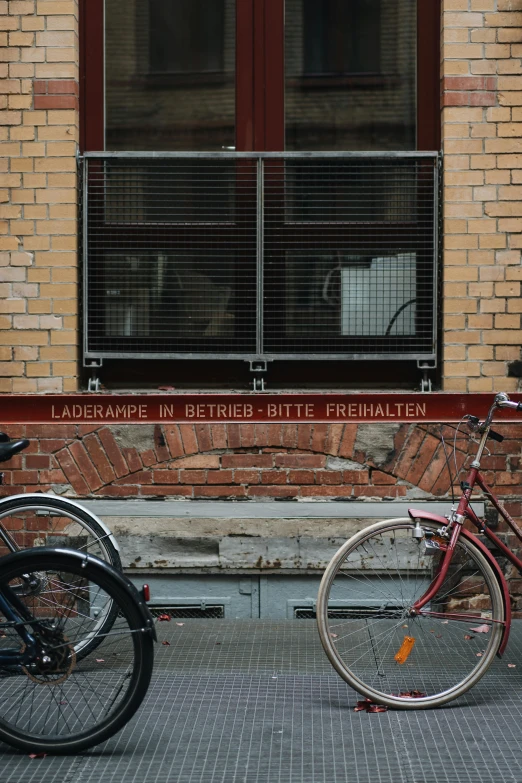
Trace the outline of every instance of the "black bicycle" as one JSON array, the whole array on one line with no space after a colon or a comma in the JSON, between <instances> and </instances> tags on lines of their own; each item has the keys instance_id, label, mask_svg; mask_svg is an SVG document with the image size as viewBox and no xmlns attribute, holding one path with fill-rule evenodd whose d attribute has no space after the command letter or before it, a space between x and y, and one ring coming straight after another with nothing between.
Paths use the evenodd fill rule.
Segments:
<instances>
[{"instance_id":1,"label":"black bicycle","mask_svg":"<svg viewBox=\"0 0 522 783\"><path fill-rule=\"evenodd\" d=\"M70 548L91 554L120 570L122 569L117 541L105 523L90 511L74 500L45 493L25 493L0 498L0 556L32 547L51 547ZM29 447L30 441L26 439L11 440L7 434L0 432L0 462L8 462L18 453ZM109 631L116 616L116 608L108 601L97 617L97 630L101 633ZM87 655L95 649L98 643L96 634L92 634L89 639L82 639L76 646L75 651L78 658Z\"/></svg>"},{"instance_id":2,"label":"black bicycle","mask_svg":"<svg viewBox=\"0 0 522 783\"><path fill-rule=\"evenodd\" d=\"M29 549L10 554L0 559L0 740L28 752L75 753L104 741L123 727L138 709L147 691L153 669L153 644L156 638L153 620L140 594L127 578L109 564L89 554L68 549L42 547ZM103 619L109 612L114 620L109 628Z\"/></svg>"}]
</instances>

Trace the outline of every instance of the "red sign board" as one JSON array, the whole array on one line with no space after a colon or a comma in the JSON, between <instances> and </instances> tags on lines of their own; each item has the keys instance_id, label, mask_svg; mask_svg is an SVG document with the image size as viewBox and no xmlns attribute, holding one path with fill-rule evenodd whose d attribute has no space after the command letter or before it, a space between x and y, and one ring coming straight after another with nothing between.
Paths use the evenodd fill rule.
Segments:
<instances>
[{"instance_id":1,"label":"red sign board","mask_svg":"<svg viewBox=\"0 0 522 783\"><path fill-rule=\"evenodd\" d=\"M145 423L249 423L310 423L315 422L338 423L385 422L458 422L467 412L483 419L493 401L494 394L414 393L266 393L239 393L185 394L176 392L159 394L103 394L99 393L64 395L0 395L0 419L6 423L82 424ZM522 421L522 415L512 411L498 411L498 418L504 421ZM522 401L522 394L512 394L511 399Z\"/></svg>"}]
</instances>

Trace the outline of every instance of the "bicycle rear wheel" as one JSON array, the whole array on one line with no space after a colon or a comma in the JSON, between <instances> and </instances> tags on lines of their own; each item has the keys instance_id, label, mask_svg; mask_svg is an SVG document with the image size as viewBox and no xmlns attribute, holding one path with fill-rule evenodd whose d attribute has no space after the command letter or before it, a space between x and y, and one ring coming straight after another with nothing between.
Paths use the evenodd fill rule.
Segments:
<instances>
[{"instance_id":1,"label":"bicycle rear wheel","mask_svg":"<svg viewBox=\"0 0 522 783\"><path fill-rule=\"evenodd\" d=\"M122 568L119 554L107 533L86 510L65 499L43 494L35 496L9 498L0 502L0 526L7 534L8 542L2 540L0 531L0 556L6 555L13 546L23 549L34 547L65 547L88 553L108 563L119 570ZM116 608L108 601L100 611L97 618L98 632L102 634L109 629L116 616ZM97 644L97 638L95 634L90 641L83 640L76 646L76 654L80 656L87 655L94 650Z\"/></svg>"},{"instance_id":2,"label":"bicycle rear wheel","mask_svg":"<svg viewBox=\"0 0 522 783\"><path fill-rule=\"evenodd\" d=\"M108 533L86 509L68 499L42 493L37 495L19 496L4 498L0 501L0 527L4 528L9 538L13 540L14 546L23 549L37 546L58 547L66 547L85 552L107 562L120 571L122 567L119 554ZM0 557L14 550L0 538Z\"/></svg>"},{"instance_id":3,"label":"bicycle rear wheel","mask_svg":"<svg viewBox=\"0 0 522 783\"><path fill-rule=\"evenodd\" d=\"M438 706L463 694L481 678L491 663L501 642L504 617L504 606L497 579L490 565L476 546L460 536L446 578L437 593L417 616L409 615L413 603L424 594L432 581L443 556L444 541L436 538L439 525L423 522L422 527L436 545L428 551L425 537L419 540L412 535L414 524L411 519L396 519L380 522L358 533L345 543L330 562L320 585L317 608L318 627L324 649L335 669L356 691L375 702L404 709L420 709Z\"/></svg>"},{"instance_id":4,"label":"bicycle rear wheel","mask_svg":"<svg viewBox=\"0 0 522 783\"><path fill-rule=\"evenodd\" d=\"M153 667L153 627L151 618L133 585L121 574L95 558L67 550L33 549L10 555L0 560L0 589L15 609L18 600L22 602L17 614L26 614L25 623L39 643L39 652L22 664L0 665L0 739L25 751L55 753L74 753L104 741L125 725L139 707L147 691ZM0 655L7 650L24 652L26 648L18 632L0 614ZM111 629L99 636L97 615L108 602L116 608L116 617ZM26 583L28 574L40 583L40 588L32 593L6 593L6 585L13 588ZM96 636L98 646L95 654L79 659L75 652L76 647Z\"/></svg>"}]
</instances>

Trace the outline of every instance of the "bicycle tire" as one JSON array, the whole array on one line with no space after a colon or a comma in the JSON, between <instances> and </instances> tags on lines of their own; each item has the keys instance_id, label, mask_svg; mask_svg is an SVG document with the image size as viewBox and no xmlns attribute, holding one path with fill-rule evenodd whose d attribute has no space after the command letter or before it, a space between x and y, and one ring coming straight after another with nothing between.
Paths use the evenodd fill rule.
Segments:
<instances>
[{"instance_id":1,"label":"bicycle tire","mask_svg":"<svg viewBox=\"0 0 522 783\"><path fill-rule=\"evenodd\" d=\"M99 525L93 517L80 506L63 498L43 494L39 496L25 497L18 496L0 501L0 523L14 539L16 544L22 548L33 546L59 546L88 552L121 571L122 567L120 556L103 527ZM104 616L99 618L99 633L103 634L110 628L116 617L116 609L107 605ZM79 656L87 655L97 647L96 637L78 647L75 653ZM8 550L4 544L0 554L5 554Z\"/></svg>"},{"instance_id":2,"label":"bicycle tire","mask_svg":"<svg viewBox=\"0 0 522 783\"><path fill-rule=\"evenodd\" d=\"M462 695L486 673L501 643L504 617L504 604L496 575L484 556L472 542L460 536L445 581L430 603L415 618L407 614L411 605L424 594L443 555L443 550L429 555L422 552L426 538L419 540L411 535L414 525L410 518L381 521L357 533L340 548L327 567L320 585L317 606L317 621L322 645L331 663L343 679L356 691L373 702L400 709L424 709L439 706ZM438 524L423 521L421 527L436 537ZM488 631L473 631L481 625L488 626ZM413 646L405 638L414 639Z\"/></svg>"},{"instance_id":3,"label":"bicycle tire","mask_svg":"<svg viewBox=\"0 0 522 783\"><path fill-rule=\"evenodd\" d=\"M98 559L69 550L56 550L44 548L19 552L0 559L0 585L16 585L22 574L30 573L47 579L45 597L23 596L21 600L32 619L26 623L34 635L44 639L45 649L24 665L0 666L1 693L0 708L0 740L25 751L59 754L79 752L108 739L125 725L136 712L147 692L153 668L153 621L135 588L126 577ZM92 609L104 599L117 607L118 616L111 630L98 640L100 645L96 655L78 659L74 652L74 641L92 633ZM0 653L6 649L25 649L18 631L2 621L0 635Z\"/></svg>"}]
</instances>

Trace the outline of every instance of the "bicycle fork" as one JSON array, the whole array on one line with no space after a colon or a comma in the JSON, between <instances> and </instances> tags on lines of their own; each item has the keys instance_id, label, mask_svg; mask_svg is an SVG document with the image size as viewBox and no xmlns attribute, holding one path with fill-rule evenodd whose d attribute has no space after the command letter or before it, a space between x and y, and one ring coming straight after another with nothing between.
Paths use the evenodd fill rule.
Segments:
<instances>
[{"instance_id":1,"label":"bicycle fork","mask_svg":"<svg viewBox=\"0 0 522 783\"><path fill-rule=\"evenodd\" d=\"M420 611L437 593L446 578L453 555L462 527L462 522L456 521L453 528L450 540L441 562L434 580L430 585L427 590L413 605L411 611L412 616L422 613Z\"/></svg>"}]
</instances>

